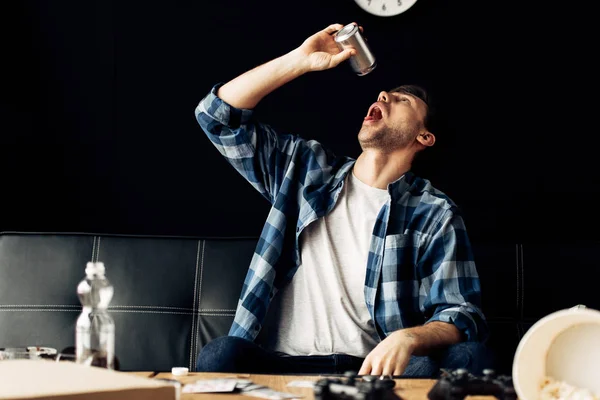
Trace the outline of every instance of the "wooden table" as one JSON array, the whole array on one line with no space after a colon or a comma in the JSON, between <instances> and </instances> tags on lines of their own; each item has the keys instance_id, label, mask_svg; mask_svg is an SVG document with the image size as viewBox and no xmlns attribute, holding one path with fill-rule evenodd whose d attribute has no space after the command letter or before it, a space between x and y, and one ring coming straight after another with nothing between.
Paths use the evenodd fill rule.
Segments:
<instances>
[{"instance_id":1,"label":"wooden table","mask_svg":"<svg viewBox=\"0 0 600 400\"><path fill-rule=\"evenodd\" d=\"M265 385L274 390L296 394L298 394L302 400L314 400L313 388L286 387L288 382L296 380L304 380L315 381L325 376L314 375L310 376L292 375L237 374L227 373L191 373L183 377L175 376L170 373L131 372L129 373L152 378L175 379L183 384L195 382L200 379L231 378L242 379L247 379L257 384ZM427 394L436 381L432 379L398 379L396 382L396 393L404 400L427 400ZM247 399L256 400L256 397L245 396L238 394L212 394L182 394L181 400L191 400L214 399L220 400L239 399ZM473 397L469 396L468 399L493 399L493 397L487 396L483 396Z\"/></svg>"}]
</instances>

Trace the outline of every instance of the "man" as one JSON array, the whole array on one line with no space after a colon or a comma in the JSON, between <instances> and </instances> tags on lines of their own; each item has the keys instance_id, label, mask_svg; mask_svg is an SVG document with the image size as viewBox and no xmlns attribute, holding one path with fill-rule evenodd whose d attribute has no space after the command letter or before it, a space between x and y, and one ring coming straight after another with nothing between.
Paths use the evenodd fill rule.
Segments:
<instances>
[{"instance_id":1,"label":"man","mask_svg":"<svg viewBox=\"0 0 600 400\"><path fill-rule=\"evenodd\" d=\"M409 171L415 154L435 144L435 135L428 130L429 109L426 94L421 88L410 85L379 94L378 101L370 107L357 137L363 150L358 159L338 157L318 143L290 135L277 135L270 127L256 121L251 110L270 92L307 72L331 69L356 53L354 49L339 50L331 35L344 26L335 24L307 38L299 48L247 72L225 84L216 84L196 109L197 120L217 149L272 205L244 283L230 335L213 340L201 350L196 368L200 371L251 372L339 373L352 370L361 374L435 376L441 367L481 369L482 344L488 332L480 306L480 284L460 212L448 197ZM260 331L269 320L270 326Z\"/></svg>"}]
</instances>

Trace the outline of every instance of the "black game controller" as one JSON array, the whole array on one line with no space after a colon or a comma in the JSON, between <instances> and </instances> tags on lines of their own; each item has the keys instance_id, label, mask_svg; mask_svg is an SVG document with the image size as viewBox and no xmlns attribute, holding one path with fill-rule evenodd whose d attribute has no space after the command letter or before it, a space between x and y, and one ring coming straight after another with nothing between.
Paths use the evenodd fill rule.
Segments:
<instances>
[{"instance_id":1,"label":"black game controller","mask_svg":"<svg viewBox=\"0 0 600 400\"><path fill-rule=\"evenodd\" d=\"M353 372L349 372L345 374L345 379L335 378L324 378L317 381L314 386L314 394L315 400L401 400L394 392L395 382L390 376L365 376L359 377Z\"/></svg>"},{"instance_id":2,"label":"black game controller","mask_svg":"<svg viewBox=\"0 0 600 400\"><path fill-rule=\"evenodd\" d=\"M456 370L443 370L442 375L429 392L427 397L431 400L461 400L470 395L494 396L501 400L516 400L517 396L512 383L512 378L508 376L497 376L493 370L487 369L483 371L483 376L477 377L471 374L465 369L458 369Z\"/></svg>"}]
</instances>

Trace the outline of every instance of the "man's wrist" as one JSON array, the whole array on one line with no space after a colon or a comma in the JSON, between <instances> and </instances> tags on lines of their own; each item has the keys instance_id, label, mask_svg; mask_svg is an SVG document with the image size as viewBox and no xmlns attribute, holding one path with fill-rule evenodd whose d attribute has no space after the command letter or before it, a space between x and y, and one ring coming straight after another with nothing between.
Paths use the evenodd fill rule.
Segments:
<instances>
[{"instance_id":1,"label":"man's wrist","mask_svg":"<svg viewBox=\"0 0 600 400\"><path fill-rule=\"evenodd\" d=\"M296 48L282 57L284 62L293 72L297 77L311 71L310 69L310 65L308 61L308 57L298 48Z\"/></svg>"},{"instance_id":2,"label":"man's wrist","mask_svg":"<svg viewBox=\"0 0 600 400\"><path fill-rule=\"evenodd\" d=\"M398 338L399 343L408 350L411 355L415 352L419 345L418 335L414 334L410 330L406 329L402 329L395 332L394 333Z\"/></svg>"}]
</instances>

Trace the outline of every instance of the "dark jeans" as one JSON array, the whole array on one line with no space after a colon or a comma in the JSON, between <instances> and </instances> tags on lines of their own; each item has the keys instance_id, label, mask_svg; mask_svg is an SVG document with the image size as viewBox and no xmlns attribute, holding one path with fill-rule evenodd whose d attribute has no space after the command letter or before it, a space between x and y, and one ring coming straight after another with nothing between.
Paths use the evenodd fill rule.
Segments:
<instances>
[{"instance_id":1,"label":"dark jeans","mask_svg":"<svg viewBox=\"0 0 600 400\"><path fill-rule=\"evenodd\" d=\"M364 359L342 354L335 354L323 356L287 356L267 350L252 342L241 338L225 336L214 339L204 347L199 354L196 369L201 372L266 373L330 374L342 374L348 371L358 372ZM443 351L424 357L412 356L403 376L438 378L440 369L448 369L465 368L475 374L479 375L483 369L492 367L490 354L486 347L480 343L472 342L464 342L449 347Z\"/></svg>"}]
</instances>

